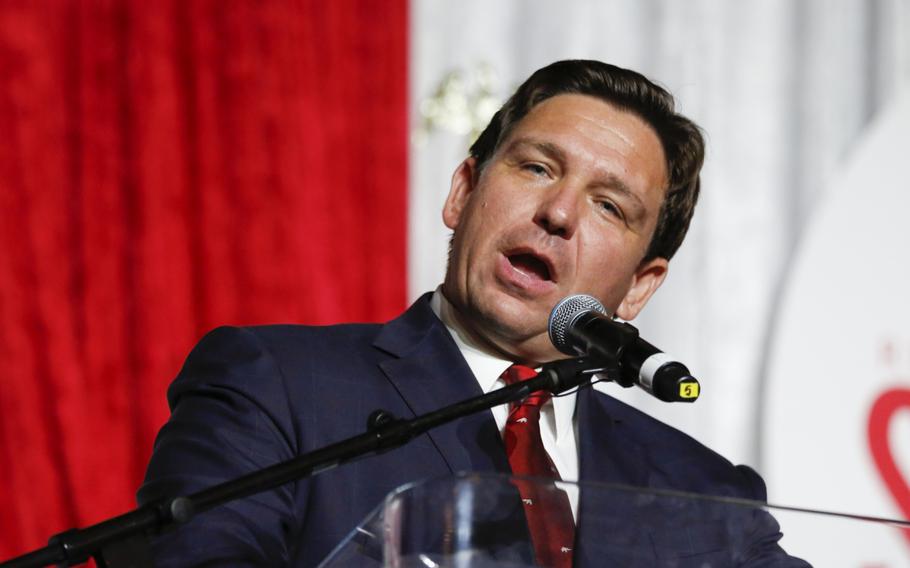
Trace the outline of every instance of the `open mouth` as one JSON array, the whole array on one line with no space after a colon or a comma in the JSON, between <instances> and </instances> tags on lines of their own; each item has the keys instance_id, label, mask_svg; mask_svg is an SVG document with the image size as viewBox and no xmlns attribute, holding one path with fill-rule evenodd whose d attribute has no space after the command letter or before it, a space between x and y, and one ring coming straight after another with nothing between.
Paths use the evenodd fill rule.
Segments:
<instances>
[{"instance_id":1,"label":"open mouth","mask_svg":"<svg viewBox=\"0 0 910 568\"><path fill-rule=\"evenodd\" d=\"M527 253L510 254L507 257L512 266L517 270L527 275L546 281L552 280L551 270L545 261L535 255Z\"/></svg>"}]
</instances>

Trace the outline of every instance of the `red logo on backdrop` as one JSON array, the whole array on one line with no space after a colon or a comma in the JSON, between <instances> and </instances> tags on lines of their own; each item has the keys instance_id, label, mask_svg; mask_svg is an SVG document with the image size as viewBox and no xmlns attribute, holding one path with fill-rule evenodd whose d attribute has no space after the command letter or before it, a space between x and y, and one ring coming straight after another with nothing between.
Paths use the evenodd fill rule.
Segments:
<instances>
[{"instance_id":1,"label":"red logo on backdrop","mask_svg":"<svg viewBox=\"0 0 910 568\"><path fill-rule=\"evenodd\" d=\"M874 461L885 484L897 504L905 519L910 519L910 485L900 470L894 458L889 439L889 425L896 412L902 409L910 410L910 389L904 388L895 388L883 392L875 401L870 411L868 425L868 442ZM910 529L901 529L909 544L910 542Z\"/></svg>"}]
</instances>

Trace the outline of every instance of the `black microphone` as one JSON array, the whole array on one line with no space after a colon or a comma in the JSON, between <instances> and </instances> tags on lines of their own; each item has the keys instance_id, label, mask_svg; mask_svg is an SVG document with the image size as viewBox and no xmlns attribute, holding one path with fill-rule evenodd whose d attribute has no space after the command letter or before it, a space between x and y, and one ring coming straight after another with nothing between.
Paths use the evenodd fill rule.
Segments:
<instances>
[{"instance_id":1,"label":"black microphone","mask_svg":"<svg viewBox=\"0 0 910 568\"><path fill-rule=\"evenodd\" d=\"M610 318L599 301L589 295L573 295L563 299L554 307L549 317L548 328L549 337L554 346L562 352L572 356L584 356L617 366L619 374L616 381L626 388L635 384L664 402L694 402L700 394L700 385L685 366L639 337L638 330L630 324L617 322Z\"/></svg>"}]
</instances>

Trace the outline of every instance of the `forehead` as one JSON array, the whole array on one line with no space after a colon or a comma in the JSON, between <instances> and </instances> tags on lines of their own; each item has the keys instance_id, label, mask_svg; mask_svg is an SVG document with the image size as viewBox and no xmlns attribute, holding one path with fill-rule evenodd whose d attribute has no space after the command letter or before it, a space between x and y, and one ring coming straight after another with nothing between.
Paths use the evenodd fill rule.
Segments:
<instances>
[{"instance_id":1,"label":"forehead","mask_svg":"<svg viewBox=\"0 0 910 568\"><path fill-rule=\"evenodd\" d=\"M605 175L620 176L631 184L647 190L656 189L662 193L667 184L666 162L662 145L654 129L638 115L591 96L575 94L563 94L544 100L536 105L518 122L502 145L500 150L508 150L517 141L532 141L557 147L566 156L592 168L603 170Z\"/></svg>"}]
</instances>

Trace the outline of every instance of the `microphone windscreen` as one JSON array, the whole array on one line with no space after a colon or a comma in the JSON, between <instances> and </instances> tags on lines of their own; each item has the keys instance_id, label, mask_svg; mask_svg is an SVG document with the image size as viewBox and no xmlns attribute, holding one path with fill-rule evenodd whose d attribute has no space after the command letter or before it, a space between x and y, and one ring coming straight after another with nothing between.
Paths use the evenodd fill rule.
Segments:
<instances>
[{"instance_id":1,"label":"microphone windscreen","mask_svg":"<svg viewBox=\"0 0 910 568\"><path fill-rule=\"evenodd\" d=\"M558 350L569 355L576 355L575 349L569 344L567 332L580 315L592 311L607 315L605 308L598 300L589 295L578 294L564 298L558 302L551 312L548 322L548 334L551 341Z\"/></svg>"}]
</instances>

